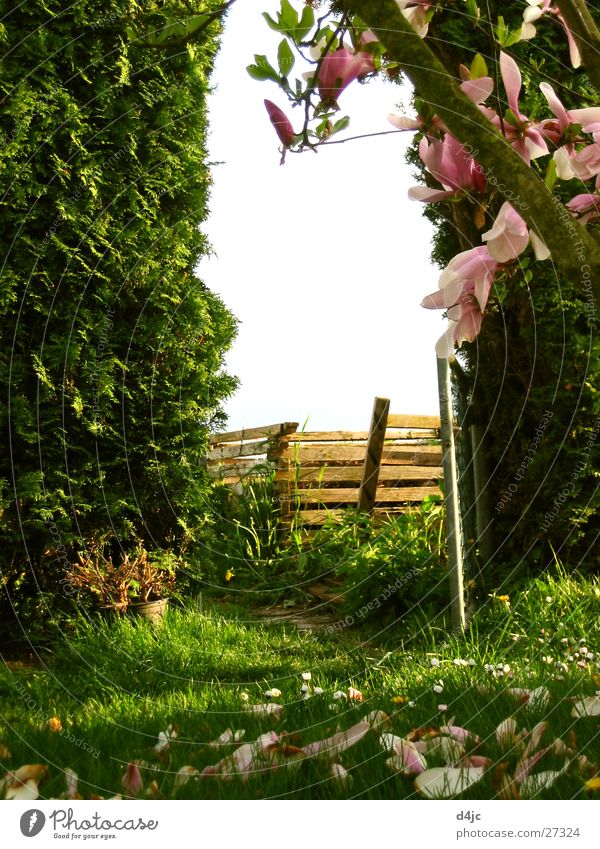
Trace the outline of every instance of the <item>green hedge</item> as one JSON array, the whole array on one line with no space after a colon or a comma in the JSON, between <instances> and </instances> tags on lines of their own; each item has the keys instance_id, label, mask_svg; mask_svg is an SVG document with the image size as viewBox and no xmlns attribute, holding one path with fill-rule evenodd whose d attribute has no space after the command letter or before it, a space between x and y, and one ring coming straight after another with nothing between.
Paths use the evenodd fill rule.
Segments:
<instances>
[{"instance_id":1,"label":"green hedge","mask_svg":"<svg viewBox=\"0 0 600 849\"><path fill-rule=\"evenodd\" d=\"M206 95L221 26L217 18L194 39L165 43L164 33L170 16L190 15L183 3L78 0L75 4L35 0L24 4L2 3L0 87L1 178L4 191L0 211L2 270L0 281L0 417L4 449L0 454L1 568L6 587L54 588L74 550L90 539L107 533L124 548L137 535L151 548L188 546L204 520L207 483L198 468L211 427L223 424L220 402L234 390L237 381L223 371L223 356L235 336L236 321L220 300L205 287L193 269L210 248L199 228L206 215L210 176L206 163ZM143 40L163 38L162 48L150 48Z\"/></svg>"}]
</instances>

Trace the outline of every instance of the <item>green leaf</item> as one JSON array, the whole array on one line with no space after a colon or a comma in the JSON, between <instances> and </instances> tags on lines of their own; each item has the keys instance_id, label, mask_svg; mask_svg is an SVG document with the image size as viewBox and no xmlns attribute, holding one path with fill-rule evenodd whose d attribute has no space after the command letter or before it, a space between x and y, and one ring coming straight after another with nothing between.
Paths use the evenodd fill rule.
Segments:
<instances>
[{"instance_id":1,"label":"green leaf","mask_svg":"<svg viewBox=\"0 0 600 849\"><path fill-rule=\"evenodd\" d=\"M480 12L476 2L476 0L466 0L466 7L468 15L476 20L478 20L480 16Z\"/></svg>"},{"instance_id":2,"label":"green leaf","mask_svg":"<svg viewBox=\"0 0 600 849\"><path fill-rule=\"evenodd\" d=\"M302 41L314 26L315 22L314 10L310 5L304 6L298 27L296 29L295 38L295 42Z\"/></svg>"},{"instance_id":3,"label":"green leaf","mask_svg":"<svg viewBox=\"0 0 600 849\"><path fill-rule=\"evenodd\" d=\"M488 68L482 55L478 53L473 60L470 67L470 79L477 79L488 76Z\"/></svg>"},{"instance_id":4,"label":"green leaf","mask_svg":"<svg viewBox=\"0 0 600 849\"><path fill-rule=\"evenodd\" d=\"M349 126L350 122L350 116L345 116L335 122L332 129L332 134L345 130Z\"/></svg>"},{"instance_id":5,"label":"green leaf","mask_svg":"<svg viewBox=\"0 0 600 849\"><path fill-rule=\"evenodd\" d=\"M282 31L286 31L292 34L294 33L298 26L298 16L295 9L288 0L282 0L281 5L280 22Z\"/></svg>"},{"instance_id":6,"label":"green leaf","mask_svg":"<svg viewBox=\"0 0 600 849\"><path fill-rule=\"evenodd\" d=\"M504 46L505 40L508 35L508 29L502 16L498 16L498 22L496 26L494 26L494 30L497 40L501 46Z\"/></svg>"},{"instance_id":7,"label":"green leaf","mask_svg":"<svg viewBox=\"0 0 600 849\"><path fill-rule=\"evenodd\" d=\"M521 41L521 34L522 30L519 26L519 28L513 31L506 36L503 43L503 47L509 47Z\"/></svg>"},{"instance_id":8,"label":"green leaf","mask_svg":"<svg viewBox=\"0 0 600 849\"><path fill-rule=\"evenodd\" d=\"M555 160L552 157L549 161L544 179L544 183L550 191L552 191L557 179L557 172Z\"/></svg>"},{"instance_id":9,"label":"green leaf","mask_svg":"<svg viewBox=\"0 0 600 849\"><path fill-rule=\"evenodd\" d=\"M286 77L290 74L295 62L295 58L287 40L283 38L278 47L278 63L281 74Z\"/></svg>"},{"instance_id":10,"label":"green leaf","mask_svg":"<svg viewBox=\"0 0 600 849\"><path fill-rule=\"evenodd\" d=\"M268 13L263 13L262 15L265 20L270 28L274 30L279 32L282 28L279 22L275 21Z\"/></svg>"},{"instance_id":11,"label":"green leaf","mask_svg":"<svg viewBox=\"0 0 600 849\"><path fill-rule=\"evenodd\" d=\"M246 70L252 78L262 81L269 80L279 83L280 79L278 74L268 61L265 55L257 55L254 56L255 64L248 66Z\"/></svg>"}]
</instances>

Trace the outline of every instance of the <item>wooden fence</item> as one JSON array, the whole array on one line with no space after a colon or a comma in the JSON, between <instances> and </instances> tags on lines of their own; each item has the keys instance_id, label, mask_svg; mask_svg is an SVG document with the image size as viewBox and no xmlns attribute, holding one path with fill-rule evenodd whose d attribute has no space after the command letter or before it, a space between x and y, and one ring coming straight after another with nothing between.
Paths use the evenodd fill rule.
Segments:
<instances>
[{"instance_id":1,"label":"wooden fence","mask_svg":"<svg viewBox=\"0 0 600 849\"><path fill-rule=\"evenodd\" d=\"M407 510L432 495L442 496L438 483L443 477L439 418L432 416L400 415L389 414L389 400L375 399L370 431L298 431L298 423L288 422L216 435L212 438L207 463L213 477L235 488L261 472L274 471L277 494L281 501L283 520L296 516L306 529L320 527L328 518L341 516L348 507L357 507L379 518L386 518Z\"/></svg>"}]
</instances>

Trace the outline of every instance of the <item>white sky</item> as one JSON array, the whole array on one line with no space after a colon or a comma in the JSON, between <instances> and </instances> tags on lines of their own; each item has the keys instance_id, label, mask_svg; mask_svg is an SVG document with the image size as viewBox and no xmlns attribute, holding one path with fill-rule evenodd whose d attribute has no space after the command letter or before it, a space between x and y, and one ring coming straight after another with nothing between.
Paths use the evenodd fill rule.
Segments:
<instances>
[{"instance_id":1,"label":"white sky","mask_svg":"<svg viewBox=\"0 0 600 849\"><path fill-rule=\"evenodd\" d=\"M262 103L270 98L285 110L298 131L302 122L299 109L291 109L275 83L253 81L245 72L255 53L265 53L275 66L279 34L269 29L260 14L280 7L274 0L237 0L229 14L213 80L215 92L210 101L210 153L214 183L210 203L211 215L204 227L217 255L202 262L199 271L208 288L219 294L241 322L237 340L227 358L227 369L242 380L236 395L226 403L229 429L308 419L308 429L368 429L374 396L390 397L392 412L438 414L434 343L445 328L439 314L420 308L421 297L437 288L438 270L429 264L431 226L422 216L422 205L407 200L407 189L415 183L403 158L411 134L396 134L321 148L317 154L288 155L285 166L279 167L278 141ZM343 135L392 130L386 118L401 98L410 100L397 86L377 80L365 85L353 83L340 96L340 115L351 114L351 126Z\"/></svg>"}]
</instances>

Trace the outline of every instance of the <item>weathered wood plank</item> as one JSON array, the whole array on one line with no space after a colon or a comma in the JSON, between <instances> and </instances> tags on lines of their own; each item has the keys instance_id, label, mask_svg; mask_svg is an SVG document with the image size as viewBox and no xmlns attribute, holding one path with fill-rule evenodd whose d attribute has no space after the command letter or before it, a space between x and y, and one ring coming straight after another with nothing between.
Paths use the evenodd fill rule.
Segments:
<instances>
[{"instance_id":1,"label":"weathered wood plank","mask_svg":"<svg viewBox=\"0 0 600 849\"><path fill-rule=\"evenodd\" d=\"M325 444L305 443L296 445L287 445L277 456L282 461L296 461L304 467L330 465L362 465L365 456L366 444ZM389 465L441 465L442 459L441 447L436 445L384 446L383 455L383 461Z\"/></svg>"},{"instance_id":2,"label":"weathered wood plank","mask_svg":"<svg viewBox=\"0 0 600 849\"><path fill-rule=\"evenodd\" d=\"M436 485L416 487L379 487L376 496L376 505L418 502L429 496L441 496L441 489ZM302 499L301 504L335 504L339 505L346 504L356 505L358 497L358 487L341 487L332 489L311 489L298 492ZM282 499L286 496L281 495Z\"/></svg>"},{"instance_id":3,"label":"weathered wood plank","mask_svg":"<svg viewBox=\"0 0 600 849\"><path fill-rule=\"evenodd\" d=\"M282 445L307 442L351 442L366 445L369 435L369 431L317 431L313 432L301 432L281 436ZM386 434L386 441L400 441L416 439L434 439L439 438L439 431L434 428L425 429L423 428L411 430L392 429L388 427Z\"/></svg>"},{"instance_id":4,"label":"weathered wood plank","mask_svg":"<svg viewBox=\"0 0 600 849\"><path fill-rule=\"evenodd\" d=\"M397 414L389 413L387 424L388 428L429 428L440 429L440 420L439 416L410 415L404 414Z\"/></svg>"},{"instance_id":5,"label":"weathered wood plank","mask_svg":"<svg viewBox=\"0 0 600 849\"><path fill-rule=\"evenodd\" d=\"M268 437L279 436L293 433L297 428L300 423L294 422L285 422L258 427L239 430L211 436L210 441L211 445L218 445L249 440L258 439L262 437Z\"/></svg>"},{"instance_id":6,"label":"weathered wood plank","mask_svg":"<svg viewBox=\"0 0 600 849\"><path fill-rule=\"evenodd\" d=\"M279 468L275 475L275 481L285 481L302 483L337 482L347 481L359 483L362 479L363 471L361 466L302 467L291 464L289 468L285 469ZM442 468L435 466L386 465L380 467L379 481L432 480L439 480L442 476Z\"/></svg>"},{"instance_id":7,"label":"weathered wood plank","mask_svg":"<svg viewBox=\"0 0 600 849\"><path fill-rule=\"evenodd\" d=\"M301 510L294 515L307 525L322 525L329 521L341 521L347 512L345 509L318 509L316 510Z\"/></svg>"}]
</instances>

